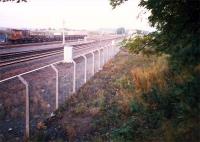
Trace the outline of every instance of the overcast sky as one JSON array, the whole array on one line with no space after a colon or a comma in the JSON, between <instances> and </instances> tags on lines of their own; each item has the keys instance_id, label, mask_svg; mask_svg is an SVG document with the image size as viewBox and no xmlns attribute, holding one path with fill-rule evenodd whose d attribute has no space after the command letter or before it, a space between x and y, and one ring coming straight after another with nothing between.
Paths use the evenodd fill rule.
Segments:
<instances>
[{"instance_id":1,"label":"overcast sky","mask_svg":"<svg viewBox=\"0 0 200 142\"><path fill-rule=\"evenodd\" d=\"M93 30L101 28L113 28L122 27L134 29L136 28L139 29L150 30L148 22L145 17L143 20L136 18L138 14L141 10L138 6L139 0L129 0L128 2L113 10L109 4L109 0L28 0L27 4L23 2L22 3L8 2L0 2L0 27L25 28L46 28L50 27L55 28L62 28L62 21L65 20L65 28L84 29Z\"/></svg>"}]
</instances>

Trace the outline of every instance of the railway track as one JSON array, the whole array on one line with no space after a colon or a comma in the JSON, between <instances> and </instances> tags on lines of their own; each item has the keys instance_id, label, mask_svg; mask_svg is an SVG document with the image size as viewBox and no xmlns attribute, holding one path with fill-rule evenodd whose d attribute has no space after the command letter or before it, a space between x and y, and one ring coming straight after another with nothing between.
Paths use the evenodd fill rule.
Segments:
<instances>
[{"instance_id":1,"label":"railway track","mask_svg":"<svg viewBox=\"0 0 200 142\"><path fill-rule=\"evenodd\" d=\"M18 52L8 53L0 54L0 57L1 61L16 57L24 56L28 56L32 54L42 53L54 51L63 49L63 47L59 47L55 49L51 49L37 50L23 51Z\"/></svg>"},{"instance_id":2,"label":"railway track","mask_svg":"<svg viewBox=\"0 0 200 142\"><path fill-rule=\"evenodd\" d=\"M56 44L60 44L63 42L61 41L48 41L50 42L45 42L31 43L16 44L0 44L0 49L13 48L18 48L28 46L36 46L47 45ZM71 43L79 41L84 41L82 40L67 40L66 43Z\"/></svg>"},{"instance_id":3,"label":"railway track","mask_svg":"<svg viewBox=\"0 0 200 142\"><path fill-rule=\"evenodd\" d=\"M33 60L50 56L56 55L63 54L63 47L57 47L59 48L40 50L35 50L19 52L9 53L4 54L0 54L0 68L3 67L14 64L25 62L32 60ZM96 46L94 45L98 46L98 43L94 42L89 42L91 43L83 43L75 45L74 44L73 50L73 54L75 54L82 53L82 52L90 50Z\"/></svg>"},{"instance_id":4,"label":"railway track","mask_svg":"<svg viewBox=\"0 0 200 142\"><path fill-rule=\"evenodd\" d=\"M60 54L64 53L63 52L63 50L57 50L55 51L50 51L42 53L38 53L30 55L23 56L17 57L12 58L1 61L0 62L0 68L6 66L10 65L24 62L37 59L46 57L55 55Z\"/></svg>"},{"instance_id":5,"label":"railway track","mask_svg":"<svg viewBox=\"0 0 200 142\"><path fill-rule=\"evenodd\" d=\"M30 72L33 70L43 68L53 63L55 63L62 62L63 58L63 46L61 45L54 45L56 46L48 47L43 46L45 47L35 48L30 48L28 47L21 50L13 50L13 49L5 51L4 48L0 54L0 80L6 80L12 78L12 77L25 72ZM102 53L102 47L109 46L110 46L111 42L114 39L105 39L107 40L102 40L86 42L82 42L70 44L67 45L73 46L73 51L72 49L73 55L73 59L75 59L75 61L80 61L79 57L81 58L85 57L82 55L87 55L88 59L89 58L95 57L92 55L98 56L100 49ZM47 50L49 49L54 49L52 50Z\"/></svg>"},{"instance_id":6,"label":"railway track","mask_svg":"<svg viewBox=\"0 0 200 142\"><path fill-rule=\"evenodd\" d=\"M14 64L16 64L29 61L38 59L50 56L56 55L63 54L63 45L62 47L61 45L56 48L49 49L37 50L23 51L10 53L0 54L0 68L3 67L8 66ZM91 51L103 45L108 41L106 40L101 42L97 41L87 42L76 44L73 45L73 56L74 54L77 58L77 55L82 54L91 50Z\"/></svg>"},{"instance_id":7,"label":"railway track","mask_svg":"<svg viewBox=\"0 0 200 142\"><path fill-rule=\"evenodd\" d=\"M25 56L33 54L48 52L52 51L63 50L63 46L59 45L57 46L59 47L48 49L36 50L22 51L7 53L0 54L0 61L2 61L10 58L22 56ZM75 50L78 46L81 46L94 43L96 42L85 42L87 43L82 43L74 44L70 45L69 43L70 46L74 46Z\"/></svg>"},{"instance_id":8,"label":"railway track","mask_svg":"<svg viewBox=\"0 0 200 142\"><path fill-rule=\"evenodd\" d=\"M58 44L63 42L60 41L56 41L52 42L48 42L34 43L19 44L0 44L0 49L13 48L18 48L28 46L38 46L45 45Z\"/></svg>"}]
</instances>

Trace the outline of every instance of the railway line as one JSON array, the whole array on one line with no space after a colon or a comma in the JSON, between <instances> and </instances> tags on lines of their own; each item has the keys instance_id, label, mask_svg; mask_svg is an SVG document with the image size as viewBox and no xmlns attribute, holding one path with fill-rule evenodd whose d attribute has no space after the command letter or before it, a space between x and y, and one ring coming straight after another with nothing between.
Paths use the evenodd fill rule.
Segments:
<instances>
[{"instance_id":1,"label":"railway line","mask_svg":"<svg viewBox=\"0 0 200 142\"><path fill-rule=\"evenodd\" d=\"M4 50L5 49L1 50L0 55L0 80L4 79L29 71L39 68L40 68L49 64L62 61L64 58L63 53L63 49L64 49L62 44L56 44L54 45L49 45L37 47L36 46L23 48L25 47L20 48ZM109 42L110 43L112 39L108 39L104 40L94 40L85 42L77 42L68 44L68 45L73 46L73 57L74 59L80 57L86 53L90 54L90 52L98 49L99 50L101 46L107 46Z\"/></svg>"},{"instance_id":2,"label":"railway line","mask_svg":"<svg viewBox=\"0 0 200 142\"><path fill-rule=\"evenodd\" d=\"M58 41L60 42L49 42L35 43L21 44L14 45L12 44L5 44L7 45L0 44L0 50L3 49L9 49L14 48L12 49L16 48L20 48L30 46L40 46L47 45L58 44L62 44L62 42Z\"/></svg>"},{"instance_id":3,"label":"railway line","mask_svg":"<svg viewBox=\"0 0 200 142\"><path fill-rule=\"evenodd\" d=\"M32 60L46 57L59 54L61 54L64 52L60 49L58 49L56 50L43 52L37 53L37 52L33 54L28 53L24 56L18 56L23 54L18 54L14 55L15 56L14 58L10 58L2 61L0 61L0 68L6 66L10 65L24 62ZM13 57L13 53L12 55Z\"/></svg>"},{"instance_id":4,"label":"railway line","mask_svg":"<svg viewBox=\"0 0 200 142\"><path fill-rule=\"evenodd\" d=\"M0 49L15 48L19 48L29 46L40 46L45 45L58 44L62 44L62 41L48 41L50 42L45 42L33 43L29 43L15 44L0 44ZM78 42L82 42L85 40L69 40L65 42L69 44L70 44Z\"/></svg>"},{"instance_id":5,"label":"railway line","mask_svg":"<svg viewBox=\"0 0 200 142\"><path fill-rule=\"evenodd\" d=\"M10 65L24 62L41 58L47 57L49 56L63 54L63 46L61 46L61 47L49 49L39 50L34 50L18 52L10 53L0 54L0 68L3 67ZM90 42L88 43L84 43L78 44L73 46L73 53L74 55L78 55L78 53L83 53L84 51L88 51L96 48L94 47L101 43L95 42Z\"/></svg>"}]
</instances>

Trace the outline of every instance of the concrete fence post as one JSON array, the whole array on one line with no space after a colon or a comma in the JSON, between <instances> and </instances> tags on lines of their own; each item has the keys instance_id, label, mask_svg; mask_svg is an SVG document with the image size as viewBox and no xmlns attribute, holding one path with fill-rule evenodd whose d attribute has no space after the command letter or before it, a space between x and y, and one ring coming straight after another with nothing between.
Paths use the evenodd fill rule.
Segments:
<instances>
[{"instance_id":1,"label":"concrete fence post","mask_svg":"<svg viewBox=\"0 0 200 142\"><path fill-rule=\"evenodd\" d=\"M73 53L72 55L73 51L72 53L73 47L71 46L64 46L64 62L71 63L73 63L74 68L73 71L73 93L77 92L76 91L76 63L73 59Z\"/></svg>"},{"instance_id":2,"label":"concrete fence post","mask_svg":"<svg viewBox=\"0 0 200 142\"><path fill-rule=\"evenodd\" d=\"M94 76L95 72L95 62L94 64L95 61L94 56L94 52L91 52L93 60L92 67L92 73Z\"/></svg>"},{"instance_id":3,"label":"concrete fence post","mask_svg":"<svg viewBox=\"0 0 200 142\"><path fill-rule=\"evenodd\" d=\"M52 64L51 65L52 69L56 72L56 109L58 109L59 104L58 100L59 94L59 90L58 77L58 71L56 67Z\"/></svg>"},{"instance_id":4,"label":"concrete fence post","mask_svg":"<svg viewBox=\"0 0 200 142\"><path fill-rule=\"evenodd\" d=\"M111 49L112 47L111 51L112 49L112 56L113 58L115 54L114 49L115 44L115 40L112 40Z\"/></svg>"},{"instance_id":5,"label":"concrete fence post","mask_svg":"<svg viewBox=\"0 0 200 142\"><path fill-rule=\"evenodd\" d=\"M76 62L73 60L72 62L74 66L73 75L73 93L77 92L76 91Z\"/></svg>"},{"instance_id":6,"label":"concrete fence post","mask_svg":"<svg viewBox=\"0 0 200 142\"><path fill-rule=\"evenodd\" d=\"M96 50L98 51L99 59L99 70L101 70L101 56L100 49Z\"/></svg>"},{"instance_id":7,"label":"concrete fence post","mask_svg":"<svg viewBox=\"0 0 200 142\"><path fill-rule=\"evenodd\" d=\"M62 35L63 39L62 44L65 45L65 21L63 19L63 28Z\"/></svg>"},{"instance_id":8,"label":"concrete fence post","mask_svg":"<svg viewBox=\"0 0 200 142\"><path fill-rule=\"evenodd\" d=\"M117 42L115 42L115 46L114 49L116 55L117 53Z\"/></svg>"},{"instance_id":9,"label":"concrete fence post","mask_svg":"<svg viewBox=\"0 0 200 142\"><path fill-rule=\"evenodd\" d=\"M64 62L70 63L73 62L73 53L72 55L73 51L72 53L73 47L71 46L64 46Z\"/></svg>"},{"instance_id":10,"label":"concrete fence post","mask_svg":"<svg viewBox=\"0 0 200 142\"><path fill-rule=\"evenodd\" d=\"M102 48L103 52L102 50L103 60L103 66L105 63L105 47Z\"/></svg>"},{"instance_id":11,"label":"concrete fence post","mask_svg":"<svg viewBox=\"0 0 200 142\"><path fill-rule=\"evenodd\" d=\"M112 57L112 44L111 42L109 48L110 52L109 50L110 54L110 60Z\"/></svg>"},{"instance_id":12,"label":"concrete fence post","mask_svg":"<svg viewBox=\"0 0 200 142\"><path fill-rule=\"evenodd\" d=\"M25 85L26 89L26 98L25 103L26 101L25 108L25 136L28 141L29 137L29 133L30 129L29 124L29 119L30 115L28 114L30 113L29 110L30 112L29 106L30 108L29 103L29 85L27 81L21 76L18 76L19 80Z\"/></svg>"},{"instance_id":13,"label":"concrete fence post","mask_svg":"<svg viewBox=\"0 0 200 142\"><path fill-rule=\"evenodd\" d=\"M82 57L83 57L85 62L84 69L84 81L86 84L87 80L87 59L86 55L82 55Z\"/></svg>"},{"instance_id":14,"label":"concrete fence post","mask_svg":"<svg viewBox=\"0 0 200 142\"><path fill-rule=\"evenodd\" d=\"M88 41L88 37L86 35L84 38L85 43L86 42Z\"/></svg>"},{"instance_id":15,"label":"concrete fence post","mask_svg":"<svg viewBox=\"0 0 200 142\"><path fill-rule=\"evenodd\" d=\"M108 58L108 50L106 45L104 49L105 49L105 53L104 51L105 55L105 64L107 62Z\"/></svg>"},{"instance_id":16,"label":"concrete fence post","mask_svg":"<svg viewBox=\"0 0 200 142\"><path fill-rule=\"evenodd\" d=\"M109 47L109 46L108 44L107 49L107 62L110 58Z\"/></svg>"}]
</instances>

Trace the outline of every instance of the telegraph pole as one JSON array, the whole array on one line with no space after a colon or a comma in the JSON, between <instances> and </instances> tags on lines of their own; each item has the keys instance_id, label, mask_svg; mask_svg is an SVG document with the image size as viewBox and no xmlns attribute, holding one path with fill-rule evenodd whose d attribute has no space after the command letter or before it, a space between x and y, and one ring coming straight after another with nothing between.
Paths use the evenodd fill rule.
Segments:
<instances>
[{"instance_id":1,"label":"telegraph pole","mask_svg":"<svg viewBox=\"0 0 200 142\"><path fill-rule=\"evenodd\" d=\"M63 20L63 45L65 45L65 20Z\"/></svg>"}]
</instances>

